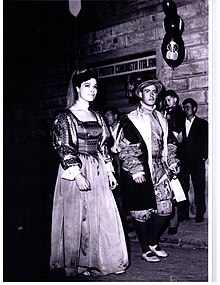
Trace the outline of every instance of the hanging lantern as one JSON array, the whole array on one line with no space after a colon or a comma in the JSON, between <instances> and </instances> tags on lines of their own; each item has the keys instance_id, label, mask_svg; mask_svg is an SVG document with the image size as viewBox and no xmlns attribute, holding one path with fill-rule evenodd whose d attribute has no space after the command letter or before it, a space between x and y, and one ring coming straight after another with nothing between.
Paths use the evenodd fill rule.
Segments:
<instances>
[{"instance_id":1,"label":"hanging lantern","mask_svg":"<svg viewBox=\"0 0 220 285\"><path fill-rule=\"evenodd\" d=\"M184 43L181 36L180 35L176 35L166 34L163 41L162 46L162 53L163 57L167 64L173 68L178 66L183 62L185 55L185 50Z\"/></svg>"},{"instance_id":2,"label":"hanging lantern","mask_svg":"<svg viewBox=\"0 0 220 285\"><path fill-rule=\"evenodd\" d=\"M177 34L182 35L182 34L184 30L184 23L182 18L181 18L178 14L171 17L166 16L164 19L164 28L166 32L166 33L173 34Z\"/></svg>"},{"instance_id":3,"label":"hanging lantern","mask_svg":"<svg viewBox=\"0 0 220 285\"><path fill-rule=\"evenodd\" d=\"M167 1L163 1L163 9L166 16L165 15L164 22L164 28L166 32L163 41L161 48L163 57L167 64L173 68L173 69L178 66L183 62L185 55L185 50L184 43L181 36L184 30L184 22L182 18L177 14L177 7L175 3L171 0L165 0Z\"/></svg>"},{"instance_id":4,"label":"hanging lantern","mask_svg":"<svg viewBox=\"0 0 220 285\"><path fill-rule=\"evenodd\" d=\"M163 3L162 4L165 15L169 17L169 16L176 15L177 13L177 7L175 3L171 0L166 0L168 1L163 1Z\"/></svg>"}]
</instances>

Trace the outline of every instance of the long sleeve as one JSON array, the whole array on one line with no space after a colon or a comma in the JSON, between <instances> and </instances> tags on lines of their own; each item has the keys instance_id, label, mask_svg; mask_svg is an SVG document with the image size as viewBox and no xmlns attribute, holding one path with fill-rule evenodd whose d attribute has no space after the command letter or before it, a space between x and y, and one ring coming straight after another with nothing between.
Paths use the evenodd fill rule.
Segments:
<instances>
[{"instance_id":1,"label":"long sleeve","mask_svg":"<svg viewBox=\"0 0 220 285\"><path fill-rule=\"evenodd\" d=\"M208 121L204 120L204 151L203 158L206 160L208 157Z\"/></svg>"},{"instance_id":2,"label":"long sleeve","mask_svg":"<svg viewBox=\"0 0 220 285\"><path fill-rule=\"evenodd\" d=\"M77 157L78 151L78 142L76 128L73 121L67 112L61 112L55 119L53 127L53 145L57 152L59 157L60 162L64 170L71 167L80 168L82 164L78 156Z\"/></svg>"},{"instance_id":3,"label":"long sleeve","mask_svg":"<svg viewBox=\"0 0 220 285\"><path fill-rule=\"evenodd\" d=\"M131 123L130 125L128 118L127 121L123 124L122 129L120 132L120 136L118 140L118 145L120 150L119 157L122 162L122 168L126 171L131 175L133 175L144 171L143 163L142 160L141 155L142 157L142 152L140 147L140 143L138 140L133 134L135 134L135 130L132 131Z\"/></svg>"}]
</instances>

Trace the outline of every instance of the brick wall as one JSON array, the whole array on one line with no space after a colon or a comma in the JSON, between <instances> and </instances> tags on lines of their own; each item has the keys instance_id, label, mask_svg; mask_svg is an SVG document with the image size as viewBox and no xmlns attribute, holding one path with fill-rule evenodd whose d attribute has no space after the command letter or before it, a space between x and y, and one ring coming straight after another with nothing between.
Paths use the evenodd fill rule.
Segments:
<instances>
[{"instance_id":1,"label":"brick wall","mask_svg":"<svg viewBox=\"0 0 220 285\"><path fill-rule=\"evenodd\" d=\"M76 60L81 65L97 65L107 61L112 62L126 56L138 56L149 51L155 51L157 60L156 74L161 80L166 88L171 88L177 91L180 98L180 104L186 97L193 97L199 104L198 115L208 119L208 4L208 0L196 0L192 1L188 0L175 0L178 14L184 19L185 29L182 36L185 46L185 55L184 62L173 70L167 65L162 56L161 51L161 46L165 32L163 28L163 22L165 15L162 8L162 1L158 0L150 1L136 1L130 0L123 3L120 1L112 2L101 1L97 7L92 6L88 8L89 18L84 11L85 17L79 15L77 19L78 23L77 42L77 51L63 50L57 52L59 55L56 60L49 62L47 73L42 81L40 86L36 92L40 98L40 105L41 115L51 122L55 110L64 106L66 102L66 92L70 75L74 68ZM131 108L126 97L123 98L120 92L118 103L122 102L123 108L123 112L128 112ZM87 25L81 25L86 19ZM116 6L105 6L110 4ZM76 37L74 30L73 37ZM97 12L97 16L92 14Z\"/></svg>"},{"instance_id":2,"label":"brick wall","mask_svg":"<svg viewBox=\"0 0 220 285\"><path fill-rule=\"evenodd\" d=\"M177 8L177 13L181 16L184 21L185 27L182 37L185 45L185 57L183 62L180 66L173 69L166 64L162 57L161 50L161 45L165 32L163 28L163 22L165 15L161 7L161 2L148 11L143 2L141 8L139 6L139 12L121 23L109 26L103 29L86 33L80 38L79 48L80 52L80 59L82 63L93 63L102 62L106 60L114 60L127 55L137 55L150 50L155 50L157 58L157 75L161 80L166 88L171 88L177 91L180 98L180 104L186 97L193 97L199 104L198 115L208 119L208 22L208 0L200 1L180 1L176 0Z\"/></svg>"},{"instance_id":3,"label":"brick wall","mask_svg":"<svg viewBox=\"0 0 220 285\"><path fill-rule=\"evenodd\" d=\"M208 120L208 23L208 0L204 0L184 1L176 0L177 8L177 13L181 16L184 21L184 31L182 36L185 47L185 57L183 63L174 69L168 66L164 60L161 53L161 46L165 32L163 28L163 21L165 16L160 3L154 1L155 6L151 9L147 9L146 4L147 1L136 1L136 10L137 12L120 23L108 25L105 29L99 29L96 31L85 33L80 41L80 53L82 63L89 63L91 64L108 60L113 60L128 55L137 55L149 51L155 51L157 60L156 74L161 80L166 88L174 89L180 97L180 104L185 98L190 97L194 98L198 103L198 108L197 115L202 117ZM116 107L122 105L123 112L128 112L132 109L131 105L120 102L127 100L120 97L116 103ZM208 200L208 186L206 189L206 200ZM207 167L206 164L206 181L208 181ZM207 211L206 217L209 215Z\"/></svg>"},{"instance_id":4,"label":"brick wall","mask_svg":"<svg viewBox=\"0 0 220 285\"><path fill-rule=\"evenodd\" d=\"M163 21L165 16L162 7L162 0L145 1L133 0L128 1L97 1L99 5L88 9L88 14L80 20L80 14L77 20L79 27L77 38L77 51L69 52L68 56L65 56L66 50L59 51L59 60L48 63L48 72L44 77L38 89L36 89L36 94L41 98L40 102L41 116L45 118L49 121L52 121L55 110L64 106L66 102L66 93L69 79L75 65L76 61L82 65L97 65L107 61L112 62L121 58L132 55L137 56L150 51L155 51L157 61L156 74L161 80L166 88L171 88L177 91L180 98L180 104L186 97L192 97L199 103L198 115L204 118L208 119L208 33L208 0L173 0L177 5L177 11L184 21L184 25L185 29L182 36L185 46L185 57L183 63L174 69L168 66L164 60L161 53L161 46L165 32L163 28ZM127 98L123 97L123 93L118 92L114 101L121 105L124 113L129 111L133 108L128 102ZM73 37L76 37L74 30ZM113 9L117 6L118 9ZM91 5L92 1L88 3Z\"/></svg>"}]
</instances>

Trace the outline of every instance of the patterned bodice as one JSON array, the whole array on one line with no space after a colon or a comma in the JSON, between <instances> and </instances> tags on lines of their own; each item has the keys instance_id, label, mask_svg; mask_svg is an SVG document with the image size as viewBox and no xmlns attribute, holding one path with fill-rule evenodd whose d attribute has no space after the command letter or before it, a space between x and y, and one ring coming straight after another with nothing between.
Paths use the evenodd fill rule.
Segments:
<instances>
[{"instance_id":1,"label":"patterned bodice","mask_svg":"<svg viewBox=\"0 0 220 285\"><path fill-rule=\"evenodd\" d=\"M77 129L78 137L78 149L79 153L83 152L90 153L95 153L97 152L102 133L102 128L98 122L96 121L83 122L78 120L78 131Z\"/></svg>"},{"instance_id":2,"label":"patterned bodice","mask_svg":"<svg viewBox=\"0 0 220 285\"><path fill-rule=\"evenodd\" d=\"M93 112L97 119L97 121L91 121L83 122L77 119L77 118L73 113L68 110L63 110L65 111L60 112L55 119L53 127L53 146L57 151L61 163L63 168L66 169L72 166L77 166L81 167L80 153L85 153L88 155L92 154L92 155L100 153L106 163L112 161L108 151L106 144L106 140L109 138L110 134L106 126L102 117L97 113L93 111Z\"/></svg>"}]
</instances>

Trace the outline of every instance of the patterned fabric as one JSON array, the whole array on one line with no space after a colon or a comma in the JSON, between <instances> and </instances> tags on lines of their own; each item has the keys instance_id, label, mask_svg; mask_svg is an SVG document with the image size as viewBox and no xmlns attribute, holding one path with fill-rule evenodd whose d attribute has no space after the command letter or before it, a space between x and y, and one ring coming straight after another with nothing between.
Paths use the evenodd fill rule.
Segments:
<instances>
[{"instance_id":1,"label":"patterned fabric","mask_svg":"<svg viewBox=\"0 0 220 285\"><path fill-rule=\"evenodd\" d=\"M98 144L99 140L101 137L102 133L102 129L98 122L79 122L78 129L78 143L79 147L78 151L80 152L97 153L98 149ZM85 142L86 140L86 144Z\"/></svg>"},{"instance_id":2,"label":"patterned fabric","mask_svg":"<svg viewBox=\"0 0 220 285\"><path fill-rule=\"evenodd\" d=\"M155 211L152 209L148 209L150 210L144 210L134 211L130 211L130 215L136 220L142 222L144 222L148 220L149 219L150 219L152 211L153 212Z\"/></svg>"},{"instance_id":3,"label":"patterned fabric","mask_svg":"<svg viewBox=\"0 0 220 285\"><path fill-rule=\"evenodd\" d=\"M173 193L170 184L169 176L170 170L167 162L167 158L166 154L168 153L167 140L167 136L168 132L166 120L154 109L150 108L146 108L142 105L136 110L130 113L128 117L132 122L141 135L143 140L135 144L128 138L132 138L132 134L126 129L126 123L122 128L120 134L119 145L121 150L120 157L123 169L130 174L135 174L144 171L147 176L146 170L147 168L143 155L149 158L147 162L151 171L151 176L157 208L155 211L158 215L167 216L172 212L172 201ZM150 214L152 210L146 207L146 208L137 211L132 209L131 215L139 220L146 220L150 218ZM169 163L174 163L173 159L175 158L175 149L170 146L170 156ZM143 144L146 145L148 154L142 152L144 148ZM138 187L141 187L140 183ZM147 192L147 185L146 190Z\"/></svg>"},{"instance_id":4,"label":"patterned fabric","mask_svg":"<svg viewBox=\"0 0 220 285\"><path fill-rule=\"evenodd\" d=\"M103 137L107 137L105 131L105 126L101 124L103 121L82 123L74 117L65 112L56 118L55 123L54 144L59 154L61 163L60 165L55 188L52 220L50 269L65 268L66 275L75 275L89 268L96 275L114 273L125 269L128 265L128 258L124 234L118 210L112 193L109 187L109 182L106 167L106 162L109 162L110 156L104 146L104 141ZM80 191L75 180L67 180L61 178L66 168L74 165L79 165L81 169L81 173L89 180L91 187L91 191Z\"/></svg>"},{"instance_id":5,"label":"patterned fabric","mask_svg":"<svg viewBox=\"0 0 220 285\"><path fill-rule=\"evenodd\" d=\"M121 149L121 151L119 154L119 158L123 160L122 167L122 168L130 173L131 175L136 173L139 172L143 171L143 166L139 157L142 153L140 148L140 144L132 144L128 143L130 144Z\"/></svg>"},{"instance_id":6,"label":"patterned fabric","mask_svg":"<svg viewBox=\"0 0 220 285\"><path fill-rule=\"evenodd\" d=\"M176 157L177 153L177 146L173 144L169 143L168 146L168 153L167 162L169 169L169 178L172 179L172 178L176 179L178 174L180 170L180 160Z\"/></svg>"},{"instance_id":7,"label":"patterned fabric","mask_svg":"<svg viewBox=\"0 0 220 285\"><path fill-rule=\"evenodd\" d=\"M156 199L157 207L157 211L155 212L159 215L165 216L169 215L172 211L172 204L171 200L173 196L173 194L172 190L170 186L170 181L168 177L166 169L166 165L160 160L156 159L153 159L153 182Z\"/></svg>"},{"instance_id":8,"label":"patterned fabric","mask_svg":"<svg viewBox=\"0 0 220 285\"><path fill-rule=\"evenodd\" d=\"M112 161L108 151L107 147L105 143L106 139L110 136L110 134L105 124L103 119L98 114L94 112L98 122L82 122L76 118L72 112L67 109L59 114L56 118L54 122L53 143L54 147L57 151L63 168L66 169L69 167L77 165L81 168L81 162L77 154L82 151L83 152L94 152L99 151L102 155L106 163Z\"/></svg>"},{"instance_id":9,"label":"patterned fabric","mask_svg":"<svg viewBox=\"0 0 220 285\"><path fill-rule=\"evenodd\" d=\"M150 114L151 129L152 135L151 133L152 147L152 157L162 157L163 141L163 131L161 127L158 119L156 115L154 112Z\"/></svg>"}]
</instances>

